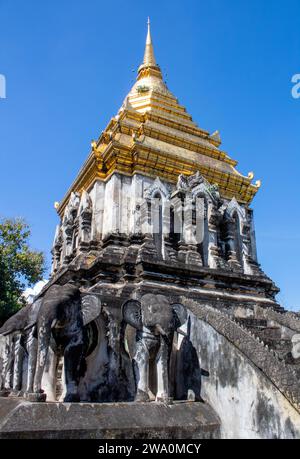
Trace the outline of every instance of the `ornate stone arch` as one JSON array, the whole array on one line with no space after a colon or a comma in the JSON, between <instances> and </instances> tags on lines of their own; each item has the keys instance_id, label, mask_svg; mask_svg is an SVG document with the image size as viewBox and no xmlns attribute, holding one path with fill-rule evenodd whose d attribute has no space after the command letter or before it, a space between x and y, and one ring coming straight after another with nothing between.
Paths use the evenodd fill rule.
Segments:
<instances>
[{"instance_id":1,"label":"ornate stone arch","mask_svg":"<svg viewBox=\"0 0 300 459\"><path fill-rule=\"evenodd\" d=\"M226 205L225 210L223 205L224 215L225 218L233 218L236 214L239 222L240 234L244 233L243 232L243 228L244 224L246 221L246 212L244 208L238 203L235 197L233 197L230 202Z\"/></svg>"},{"instance_id":2,"label":"ornate stone arch","mask_svg":"<svg viewBox=\"0 0 300 459\"><path fill-rule=\"evenodd\" d=\"M191 189L190 193L186 193L186 197L191 200L192 219L191 224L192 222L193 231L195 239L196 249L201 259L201 264L204 266L209 266L209 227L208 220L209 208L215 205L214 200L208 191L206 184L202 182Z\"/></svg>"},{"instance_id":3,"label":"ornate stone arch","mask_svg":"<svg viewBox=\"0 0 300 459\"><path fill-rule=\"evenodd\" d=\"M230 233L231 231L234 250L234 256L237 260L240 265L243 266L244 249L243 245L243 229L246 222L246 211L237 201L234 196L227 205L224 211L225 220L231 228Z\"/></svg>"},{"instance_id":4,"label":"ornate stone arch","mask_svg":"<svg viewBox=\"0 0 300 459\"><path fill-rule=\"evenodd\" d=\"M225 214L226 214L230 217L232 217L236 211L241 221L244 222L246 219L246 212L244 208L238 203L235 197L233 197L226 207Z\"/></svg>"},{"instance_id":5,"label":"ornate stone arch","mask_svg":"<svg viewBox=\"0 0 300 459\"><path fill-rule=\"evenodd\" d=\"M192 199L194 199L199 196L204 197L207 203L207 204L211 204L216 205L217 201L216 196L214 196L210 190L210 187L208 183L203 182L191 189L191 193Z\"/></svg>"},{"instance_id":6,"label":"ornate stone arch","mask_svg":"<svg viewBox=\"0 0 300 459\"><path fill-rule=\"evenodd\" d=\"M162 182L158 176L154 181L148 188L144 190L144 198L148 200L154 199L155 195L155 194L159 193L162 198L162 200L164 200L168 199L170 195L170 191L168 187L162 183Z\"/></svg>"},{"instance_id":7,"label":"ornate stone arch","mask_svg":"<svg viewBox=\"0 0 300 459\"><path fill-rule=\"evenodd\" d=\"M167 186L157 177L154 181L148 188L144 190L144 202L142 205L144 212L144 220L147 220L147 223L152 234L152 240L157 252L159 256L165 257L165 228L169 226L169 215L167 218L164 212L169 208L170 188ZM159 198L159 202L157 202L157 198Z\"/></svg>"}]
</instances>

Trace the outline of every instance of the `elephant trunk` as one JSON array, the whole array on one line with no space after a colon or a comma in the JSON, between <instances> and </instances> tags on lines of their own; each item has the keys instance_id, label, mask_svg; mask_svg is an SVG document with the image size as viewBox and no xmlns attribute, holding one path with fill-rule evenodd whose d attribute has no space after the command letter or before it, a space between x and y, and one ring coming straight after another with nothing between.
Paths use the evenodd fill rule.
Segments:
<instances>
[{"instance_id":1,"label":"elephant trunk","mask_svg":"<svg viewBox=\"0 0 300 459\"><path fill-rule=\"evenodd\" d=\"M168 333L159 325L161 324L156 324L155 327L156 331L159 332L159 333L168 345L170 345L170 341Z\"/></svg>"},{"instance_id":2,"label":"elephant trunk","mask_svg":"<svg viewBox=\"0 0 300 459\"><path fill-rule=\"evenodd\" d=\"M164 329L159 325L161 324L156 324L155 327L156 331L160 332L158 333L165 337L167 337L168 336Z\"/></svg>"}]
</instances>

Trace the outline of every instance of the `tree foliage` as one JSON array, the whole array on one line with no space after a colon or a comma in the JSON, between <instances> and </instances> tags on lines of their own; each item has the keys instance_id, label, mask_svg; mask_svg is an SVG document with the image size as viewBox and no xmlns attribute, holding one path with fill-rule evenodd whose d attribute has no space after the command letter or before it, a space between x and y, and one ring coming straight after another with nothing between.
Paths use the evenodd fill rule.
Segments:
<instances>
[{"instance_id":1,"label":"tree foliage","mask_svg":"<svg viewBox=\"0 0 300 459\"><path fill-rule=\"evenodd\" d=\"M25 300L22 295L22 293L26 287L31 285L42 279L45 271L45 261L43 253L30 249L29 245L30 229L28 225L23 219L18 218L16 219L4 219L0 220L0 325L25 304Z\"/></svg>"}]
</instances>

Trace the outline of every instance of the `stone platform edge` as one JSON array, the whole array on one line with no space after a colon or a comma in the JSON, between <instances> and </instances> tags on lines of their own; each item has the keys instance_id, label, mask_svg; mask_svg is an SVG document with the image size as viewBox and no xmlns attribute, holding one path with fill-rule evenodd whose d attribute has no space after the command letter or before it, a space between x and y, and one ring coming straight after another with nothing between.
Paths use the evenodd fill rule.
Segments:
<instances>
[{"instance_id":1,"label":"stone platform edge","mask_svg":"<svg viewBox=\"0 0 300 459\"><path fill-rule=\"evenodd\" d=\"M220 437L220 422L216 414L210 406L205 403L195 402L176 402L171 405L152 403L57 403L53 402L45 403L33 403L8 397L0 399L0 439L95 439L211 439Z\"/></svg>"}]
</instances>

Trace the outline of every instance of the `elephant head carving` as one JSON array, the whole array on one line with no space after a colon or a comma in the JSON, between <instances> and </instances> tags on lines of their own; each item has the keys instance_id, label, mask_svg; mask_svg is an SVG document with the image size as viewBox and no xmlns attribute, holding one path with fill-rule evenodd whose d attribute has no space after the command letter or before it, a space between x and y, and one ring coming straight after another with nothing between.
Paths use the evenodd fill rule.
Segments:
<instances>
[{"instance_id":1,"label":"elephant head carving","mask_svg":"<svg viewBox=\"0 0 300 459\"><path fill-rule=\"evenodd\" d=\"M140 301L132 299L125 302L122 307L122 314L123 320L137 330L135 352L133 357L135 378L137 385L137 390L136 401L145 401L149 400L149 361L154 359L156 364L157 386L156 400L160 400L165 401L169 399L169 361L174 332L182 325L187 321L187 312L185 306L179 303L172 304L164 295L156 294L144 294Z\"/></svg>"},{"instance_id":2,"label":"elephant head carving","mask_svg":"<svg viewBox=\"0 0 300 459\"><path fill-rule=\"evenodd\" d=\"M16 339L9 339L16 335L26 337L22 341L26 347L28 358L27 382L25 391L31 400L45 400L45 395L41 386L50 344L53 351L64 356L65 379L67 388L65 401L78 401L78 378L82 360L94 343L91 331L95 331L95 327L88 328L90 323L96 319L101 313L101 302L98 294L87 291L82 291L73 284L69 283L64 285L55 284L49 287L45 294L32 304L23 308L6 322L0 330L0 334L13 345ZM18 371L22 372L22 365L18 364L18 370L14 364L14 379L19 381L21 375L17 375ZM9 360L7 357L7 368L2 369L2 380L6 381L4 373L8 370ZM6 346L8 355L13 355L15 350Z\"/></svg>"},{"instance_id":3,"label":"elephant head carving","mask_svg":"<svg viewBox=\"0 0 300 459\"><path fill-rule=\"evenodd\" d=\"M101 311L101 302L98 294L87 292L83 292L75 285L70 283L63 285L54 285L49 288L43 298L37 318L37 326L38 344L37 357L33 388L35 394L43 393L41 384L51 338L54 341L57 349L63 353L66 385L66 395L64 401L79 401L78 386L79 374L88 339L86 326L98 317Z\"/></svg>"},{"instance_id":4,"label":"elephant head carving","mask_svg":"<svg viewBox=\"0 0 300 459\"><path fill-rule=\"evenodd\" d=\"M122 310L123 320L138 330L142 330L145 327L149 328L155 333L161 333L162 335L166 335L171 331L176 330L187 321L187 312L184 305L177 303L171 304L164 295L145 294L140 301L132 299L127 301L123 304Z\"/></svg>"}]
</instances>

